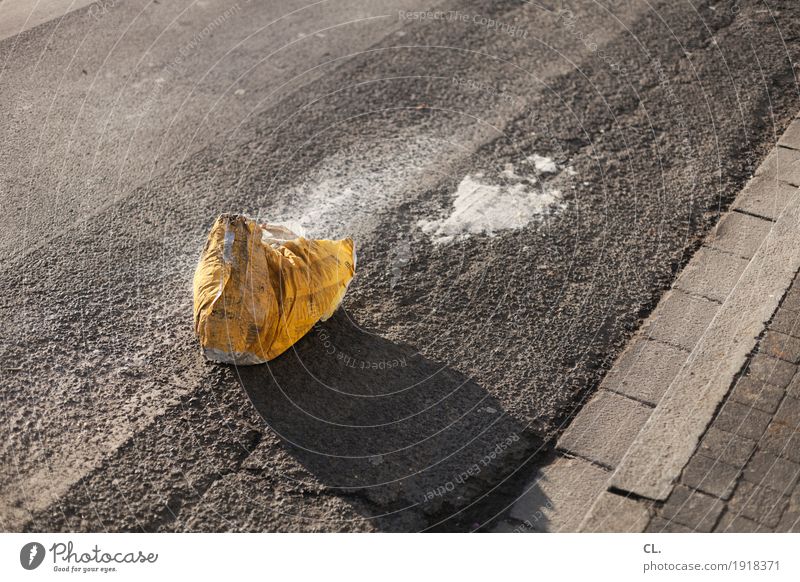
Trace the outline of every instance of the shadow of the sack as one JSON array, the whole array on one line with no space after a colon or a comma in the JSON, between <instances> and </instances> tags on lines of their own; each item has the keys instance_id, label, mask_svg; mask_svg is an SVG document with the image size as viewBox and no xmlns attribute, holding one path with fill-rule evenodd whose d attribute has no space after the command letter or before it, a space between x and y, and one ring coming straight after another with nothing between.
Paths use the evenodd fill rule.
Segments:
<instances>
[{"instance_id":1,"label":"shadow of the sack","mask_svg":"<svg viewBox=\"0 0 800 582\"><path fill-rule=\"evenodd\" d=\"M503 410L498 400L472 380L442 364L427 359L410 346L398 344L360 329L341 309L328 321L318 325L285 354L265 365L237 369L247 395L270 428L282 438L288 451L328 489L362 495L382 512L420 511L429 523L447 517L479 497L511 471L533 444L522 432L523 426Z\"/></svg>"}]
</instances>

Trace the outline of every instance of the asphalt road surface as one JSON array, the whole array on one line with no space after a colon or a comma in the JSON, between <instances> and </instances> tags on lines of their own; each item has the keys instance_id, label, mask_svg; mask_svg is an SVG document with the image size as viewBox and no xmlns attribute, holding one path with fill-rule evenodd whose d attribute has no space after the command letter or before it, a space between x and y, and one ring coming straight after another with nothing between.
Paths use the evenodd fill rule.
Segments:
<instances>
[{"instance_id":1,"label":"asphalt road surface","mask_svg":"<svg viewBox=\"0 0 800 582\"><path fill-rule=\"evenodd\" d=\"M0 32L0 278L2 421L0 425L0 527L7 531L465 531L489 528L504 511L680 268L800 107L795 64L800 56L800 5L794 0L643 0L495 2L459 1L193 1L103 0L27 28L17 10ZM353 235L360 255L357 276L339 312L269 365L237 368L204 362L192 329L192 275L209 227L220 212L240 212L293 226L312 236Z\"/></svg>"}]
</instances>

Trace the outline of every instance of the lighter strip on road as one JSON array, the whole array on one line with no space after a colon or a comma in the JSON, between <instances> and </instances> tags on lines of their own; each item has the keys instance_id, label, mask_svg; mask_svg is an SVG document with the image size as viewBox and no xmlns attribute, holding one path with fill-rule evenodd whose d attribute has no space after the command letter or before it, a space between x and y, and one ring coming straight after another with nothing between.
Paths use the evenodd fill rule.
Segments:
<instances>
[{"instance_id":1,"label":"lighter strip on road","mask_svg":"<svg viewBox=\"0 0 800 582\"><path fill-rule=\"evenodd\" d=\"M94 0L0 0L0 40L12 37L46 22L63 16L73 11L93 3ZM108 2L99 2L98 7L108 4ZM112 4L117 0L109 0Z\"/></svg>"}]
</instances>

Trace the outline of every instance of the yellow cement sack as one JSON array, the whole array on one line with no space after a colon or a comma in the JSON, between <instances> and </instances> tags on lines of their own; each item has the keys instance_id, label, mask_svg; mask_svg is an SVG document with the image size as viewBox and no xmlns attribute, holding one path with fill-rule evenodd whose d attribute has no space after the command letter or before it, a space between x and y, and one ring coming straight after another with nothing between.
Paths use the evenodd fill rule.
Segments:
<instances>
[{"instance_id":1,"label":"yellow cement sack","mask_svg":"<svg viewBox=\"0 0 800 582\"><path fill-rule=\"evenodd\" d=\"M259 364L277 357L307 333L317 321L328 319L341 303L355 270L356 256L352 239L318 240L299 237L284 227L260 224L244 216L226 214L219 217L213 225L194 276L194 327L205 354L210 360L241 365Z\"/></svg>"}]
</instances>

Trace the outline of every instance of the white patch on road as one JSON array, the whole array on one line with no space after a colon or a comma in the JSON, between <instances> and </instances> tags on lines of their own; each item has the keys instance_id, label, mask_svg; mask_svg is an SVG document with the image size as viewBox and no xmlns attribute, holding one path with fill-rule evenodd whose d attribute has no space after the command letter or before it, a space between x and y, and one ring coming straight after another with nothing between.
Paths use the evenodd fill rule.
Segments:
<instances>
[{"instance_id":1,"label":"white patch on road","mask_svg":"<svg viewBox=\"0 0 800 582\"><path fill-rule=\"evenodd\" d=\"M266 205L263 201L257 215L264 222L284 225L301 236L319 238L336 238L350 236L361 238L369 235L379 224L379 217L382 212L401 202L435 163L451 146L446 142L423 136L376 144L370 144L329 157L301 184L287 192L278 204Z\"/></svg>"},{"instance_id":2,"label":"white patch on road","mask_svg":"<svg viewBox=\"0 0 800 582\"><path fill-rule=\"evenodd\" d=\"M0 1L0 40L14 36L39 25L54 19L63 17L68 13L93 3L96 0L7 0L6 2ZM89 15L97 20L110 9L108 5L98 3L89 10Z\"/></svg>"},{"instance_id":3,"label":"white patch on road","mask_svg":"<svg viewBox=\"0 0 800 582\"><path fill-rule=\"evenodd\" d=\"M561 191L544 184L533 186L529 180L515 175L513 168L507 168L500 174L507 178L510 174L520 179L517 183L509 185L494 184L485 179L481 173L464 177L454 194L452 210L448 216L439 219L418 221L418 225L426 234L430 235L434 244L443 244L475 234L487 234L494 237L499 231L518 229L527 226L532 220L560 207Z\"/></svg>"},{"instance_id":4,"label":"white patch on road","mask_svg":"<svg viewBox=\"0 0 800 582\"><path fill-rule=\"evenodd\" d=\"M534 154L525 160L533 164L537 172L542 173L556 173L558 170L556 163L549 157L541 156L537 154Z\"/></svg>"},{"instance_id":5,"label":"white patch on road","mask_svg":"<svg viewBox=\"0 0 800 582\"><path fill-rule=\"evenodd\" d=\"M360 239L370 236L380 224L380 214L404 200L408 193L434 167L438 169L434 178L444 177L439 161L446 155L450 142L423 136L372 145L363 150L359 147L331 156L322 163L299 185L291 189L269 206L263 200L257 212L260 221L285 226L299 235L311 238L337 238L349 236ZM552 159L534 154L517 166L507 162L493 181L481 171L464 177L453 196L452 210L448 216L432 220L421 218L415 222L437 244L448 243L455 239L477 234L493 236L502 231L523 228L535 219L562 207L560 189L545 181L549 174L558 174L561 170Z\"/></svg>"}]
</instances>

